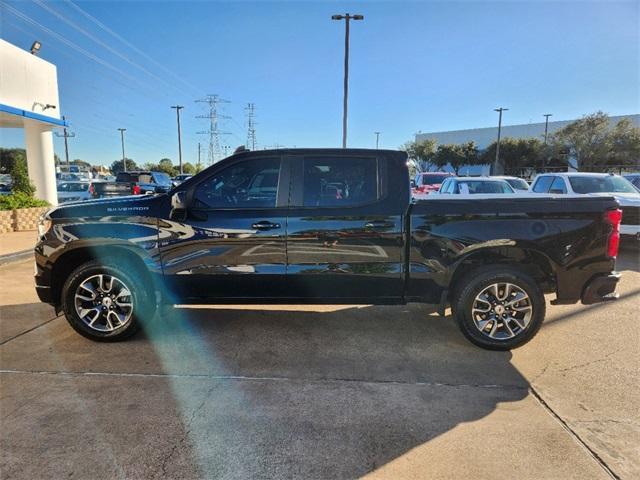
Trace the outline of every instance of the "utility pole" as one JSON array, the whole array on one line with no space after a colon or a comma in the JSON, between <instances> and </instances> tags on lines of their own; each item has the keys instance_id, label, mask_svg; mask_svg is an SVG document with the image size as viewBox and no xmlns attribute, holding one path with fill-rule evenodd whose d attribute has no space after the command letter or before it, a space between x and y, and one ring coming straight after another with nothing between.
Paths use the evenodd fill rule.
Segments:
<instances>
[{"instance_id":1,"label":"utility pole","mask_svg":"<svg viewBox=\"0 0 640 480\"><path fill-rule=\"evenodd\" d=\"M201 144L202 143L198 142L198 156L197 169L198 173L200 171L201 161Z\"/></svg>"},{"instance_id":2,"label":"utility pole","mask_svg":"<svg viewBox=\"0 0 640 480\"><path fill-rule=\"evenodd\" d=\"M56 137L64 137L65 155L65 157L67 166L68 168L70 164L68 146L68 138L72 138L75 137L75 133L72 133L68 132L66 127L64 127L62 136L59 132L55 132ZM62 116L62 118L66 125L66 120L65 116Z\"/></svg>"},{"instance_id":3,"label":"utility pole","mask_svg":"<svg viewBox=\"0 0 640 480\"><path fill-rule=\"evenodd\" d=\"M379 147L379 137L381 132L377 131L373 133L376 135L376 149L380 148Z\"/></svg>"},{"instance_id":4,"label":"utility pole","mask_svg":"<svg viewBox=\"0 0 640 480\"><path fill-rule=\"evenodd\" d=\"M330 18L333 20L345 20L345 41L344 64L344 77L343 110L343 125L342 148L347 148L347 124L348 102L348 85L349 63L349 50L350 28L350 20L364 20L364 15L351 15L347 13L344 15L334 15Z\"/></svg>"},{"instance_id":5,"label":"utility pole","mask_svg":"<svg viewBox=\"0 0 640 480\"><path fill-rule=\"evenodd\" d=\"M508 111L508 108L499 107L501 108L494 109L494 111L499 112L499 118L498 129L496 149L496 153L493 174L496 176L499 163L500 140L501 136L501 131L502 115L503 111Z\"/></svg>"},{"instance_id":6,"label":"utility pole","mask_svg":"<svg viewBox=\"0 0 640 480\"><path fill-rule=\"evenodd\" d=\"M177 118L178 139L179 159L179 170L180 174L183 174L182 154L181 145L181 138L180 115L180 110L184 108L184 106L176 105L175 106L171 106L171 108L176 110Z\"/></svg>"},{"instance_id":7,"label":"utility pole","mask_svg":"<svg viewBox=\"0 0 640 480\"><path fill-rule=\"evenodd\" d=\"M117 128L120 132L121 136L122 154L123 166L124 172L127 172L126 158L125 155L124 136L124 132L127 130L124 128Z\"/></svg>"},{"instance_id":8,"label":"utility pole","mask_svg":"<svg viewBox=\"0 0 640 480\"><path fill-rule=\"evenodd\" d=\"M547 143L548 133L548 129L549 117L553 115L551 114L546 114L542 115L545 117L545 122L544 141L545 146Z\"/></svg>"},{"instance_id":9,"label":"utility pole","mask_svg":"<svg viewBox=\"0 0 640 480\"><path fill-rule=\"evenodd\" d=\"M212 165L220 154L220 136L225 135L230 135L230 132L222 131L219 129L218 122L222 119L229 119L230 117L219 114L218 111L219 105L225 103L230 103L230 101L222 99L215 94L209 95L202 99L196 100L197 103L207 103L210 112L206 115L199 115L195 118L205 119L209 119L209 129L205 131L195 132L198 134L209 135L208 160L208 164Z\"/></svg>"},{"instance_id":10,"label":"utility pole","mask_svg":"<svg viewBox=\"0 0 640 480\"><path fill-rule=\"evenodd\" d=\"M254 151L256 147L255 110L255 103L248 103L245 109L247 121L247 138L246 147Z\"/></svg>"}]
</instances>

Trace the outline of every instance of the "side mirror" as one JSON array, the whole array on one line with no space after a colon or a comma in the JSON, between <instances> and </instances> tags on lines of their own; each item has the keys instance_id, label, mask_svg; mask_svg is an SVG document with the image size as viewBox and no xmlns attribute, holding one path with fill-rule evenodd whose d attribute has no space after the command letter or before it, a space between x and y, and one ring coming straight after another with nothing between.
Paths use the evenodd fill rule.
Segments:
<instances>
[{"instance_id":1,"label":"side mirror","mask_svg":"<svg viewBox=\"0 0 640 480\"><path fill-rule=\"evenodd\" d=\"M187 216L186 195L186 191L182 190L175 193L171 196L171 204L170 219L172 220L185 221Z\"/></svg>"}]
</instances>

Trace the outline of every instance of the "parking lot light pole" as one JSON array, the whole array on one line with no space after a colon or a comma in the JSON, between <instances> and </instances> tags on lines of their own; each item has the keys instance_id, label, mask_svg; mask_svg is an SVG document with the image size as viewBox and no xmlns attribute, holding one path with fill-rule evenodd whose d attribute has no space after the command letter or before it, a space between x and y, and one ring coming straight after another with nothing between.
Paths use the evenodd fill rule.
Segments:
<instances>
[{"instance_id":1,"label":"parking lot light pole","mask_svg":"<svg viewBox=\"0 0 640 480\"><path fill-rule=\"evenodd\" d=\"M548 133L548 129L549 117L553 115L551 114L544 114L545 120L544 140L544 142L545 146L547 143Z\"/></svg>"},{"instance_id":2,"label":"parking lot light pole","mask_svg":"<svg viewBox=\"0 0 640 480\"><path fill-rule=\"evenodd\" d=\"M373 133L376 135L376 149L380 148L379 147L379 137L381 132L377 131Z\"/></svg>"},{"instance_id":3,"label":"parking lot light pole","mask_svg":"<svg viewBox=\"0 0 640 480\"><path fill-rule=\"evenodd\" d=\"M493 174L496 175L499 163L500 142L501 136L501 131L502 115L503 111L508 111L508 108L500 107L493 110L500 113L499 114L498 131L497 136L496 151Z\"/></svg>"},{"instance_id":4,"label":"parking lot light pole","mask_svg":"<svg viewBox=\"0 0 640 480\"><path fill-rule=\"evenodd\" d=\"M181 145L181 138L180 115L180 110L184 108L184 106L176 105L175 106L171 106L171 108L176 110L177 118L178 139L179 159L179 172L182 176L183 172L182 156Z\"/></svg>"},{"instance_id":5,"label":"parking lot light pole","mask_svg":"<svg viewBox=\"0 0 640 480\"><path fill-rule=\"evenodd\" d=\"M122 155L124 173L125 172L127 172L126 158L125 155L124 136L124 132L127 130L124 128L118 128L121 134Z\"/></svg>"},{"instance_id":6,"label":"parking lot light pole","mask_svg":"<svg viewBox=\"0 0 640 480\"><path fill-rule=\"evenodd\" d=\"M346 148L347 144L347 122L348 100L348 83L349 61L349 49L350 27L350 20L364 20L364 15L351 15L347 13L343 15L334 15L330 18L333 20L345 20L345 43L344 66L344 82L343 105L343 127L342 148Z\"/></svg>"}]
</instances>

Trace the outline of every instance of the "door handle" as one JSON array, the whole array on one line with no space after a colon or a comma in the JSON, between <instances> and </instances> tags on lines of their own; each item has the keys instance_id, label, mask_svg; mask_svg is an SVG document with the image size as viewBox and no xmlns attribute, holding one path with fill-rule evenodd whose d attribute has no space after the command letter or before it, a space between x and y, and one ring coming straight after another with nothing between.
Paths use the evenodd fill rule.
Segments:
<instances>
[{"instance_id":1,"label":"door handle","mask_svg":"<svg viewBox=\"0 0 640 480\"><path fill-rule=\"evenodd\" d=\"M265 230L278 229L282 226L278 223L273 223L269 221L262 221L254 223L250 226L254 229L259 230Z\"/></svg>"},{"instance_id":2,"label":"door handle","mask_svg":"<svg viewBox=\"0 0 640 480\"><path fill-rule=\"evenodd\" d=\"M382 221L373 221L371 222L367 222L364 227L368 229L373 229L388 228L393 227L393 223Z\"/></svg>"}]
</instances>

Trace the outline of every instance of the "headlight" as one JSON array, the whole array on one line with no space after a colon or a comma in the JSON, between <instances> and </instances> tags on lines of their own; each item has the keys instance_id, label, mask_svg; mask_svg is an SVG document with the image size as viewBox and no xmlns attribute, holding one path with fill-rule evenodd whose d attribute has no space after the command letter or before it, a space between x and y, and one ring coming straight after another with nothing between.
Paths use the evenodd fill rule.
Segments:
<instances>
[{"instance_id":1,"label":"headlight","mask_svg":"<svg viewBox=\"0 0 640 480\"><path fill-rule=\"evenodd\" d=\"M38 222L38 236L41 237L45 235L50 229L52 225L52 221L48 218L41 216Z\"/></svg>"}]
</instances>

